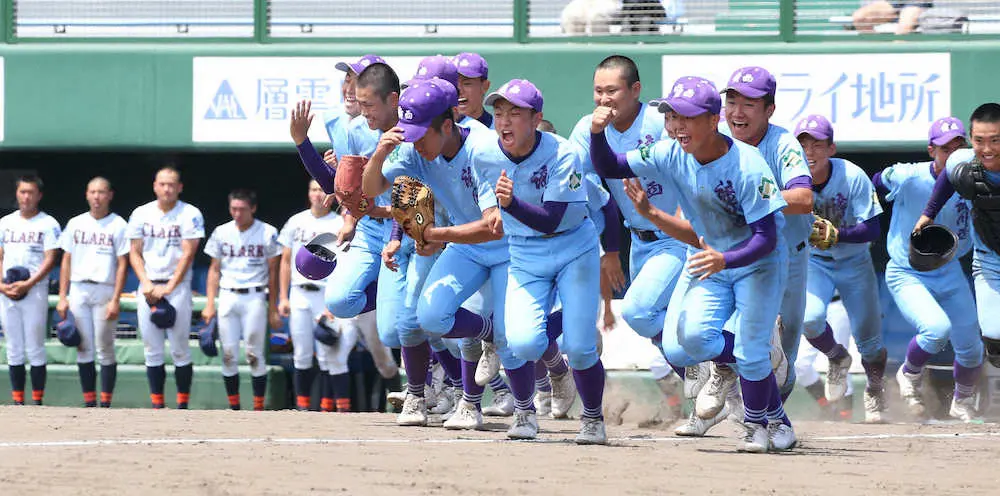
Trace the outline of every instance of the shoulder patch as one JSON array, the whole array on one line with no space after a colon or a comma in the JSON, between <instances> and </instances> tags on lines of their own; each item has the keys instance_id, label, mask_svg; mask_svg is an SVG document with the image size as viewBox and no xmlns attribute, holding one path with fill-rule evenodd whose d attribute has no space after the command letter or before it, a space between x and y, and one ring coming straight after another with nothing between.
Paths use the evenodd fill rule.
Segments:
<instances>
[{"instance_id":1,"label":"shoulder patch","mask_svg":"<svg viewBox=\"0 0 1000 496\"><path fill-rule=\"evenodd\" d=\"M653 144L645 144L638 148L640 156L643 161L647 161L650 157L652 153L652 148Z\"/></svg>"},{"instance_id":2,"label":"shoulder patch","mask_svg":"<svg viewBox=\"0 0 1000 496\"><path fill-rule=\"evenodd\" d=\"M761 182L758 188L758 191L762 199L767 200L771 199L778 191L778 189L774 181L767 177L762 177Z\"/></svg>"},{"instance_id":3,"label":"shoulder patch","mask_svg":"<svg viewBox=\"0 0 1000 496\"><path fill-rule=\"evenodd\" d=\"M569 189L572 191L576 191L581 187L582 183L582 177L580 173L575 171L570 174L569 179Z\"/></svg>"},{"instance_id":4,"label":"shoulder patch","mask_svg":"<svg viewBox=\"0 0 1000 496\"><path fill-rule=\"evenodd\" d=\"M396 162L399 160L400 156L400 146L396 146L387 158L387 160L392 162Z\"/></svg>"},{"instance_id":5,"label":"shoulder patch","mask_svg":"<svg viewBox=\"0 0 1000 496\"><path fill-rule=\"evenodd\" d=\"M798 150L793 149L789 149L782 155L780 160L784 168L787 168L803 166L805 163L802 156Z\"/></svg>"}]
</instances>

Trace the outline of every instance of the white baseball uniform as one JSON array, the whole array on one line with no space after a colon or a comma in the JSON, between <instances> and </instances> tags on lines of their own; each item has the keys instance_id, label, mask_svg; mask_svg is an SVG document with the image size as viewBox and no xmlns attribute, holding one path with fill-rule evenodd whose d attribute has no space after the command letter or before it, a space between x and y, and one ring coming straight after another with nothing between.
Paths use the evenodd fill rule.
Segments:
<instances>
[{"instance_id":1,"label":"white baseball uniform","mask_svg":"<svg viewBox=\"0 0 1000 496\"><path fill-rule=\"evenodd\" d=\"M89 211L73 218L68 222L60 240L60 246L70 257L71 272L68 298L71 312L75 318L77 328L81 337L77 358L77 363L89 363L95 361L95 347L98 361L104 366L116 363L114 345L114 327L117 322L106 319L106 307L113 296L119 257L127 255L129 251L129 243L126 237L127 222L115 213L111 213L97 220Z\"/></svg>"},{"instance_id":2,"label":"white baseball uniform","mask_svg":"<svg viewBox=\"0 0 1000 496\"><path fill-rule=\"evenodd\" d=\"M263 376L267 374L264 351L266 338L268 305L269 260L281 254L277 231L273 226L255 219L248 229L241 232L233 220L216 228L206 243L204 253L219 261L221 275L219 285L218 308L218 327L222 348L223 363L222 372L226 378L238 374L239 343L242 336L246 344L247 356L253 378Z\"/></svg>"},{"instance_id":3,"label":"white baseball uniform","mask_svg":"<svg viewBox=\"0 0 1000 496\"><path fill-rule=\"evenodd\" d=\"M156 200L135 208L130 217L127 229L128 239L143 239L142 253L147 277L156 284L165 284L172 276L182 256L182 240L205 238L202 213L195 207L179 200L169 212L161 211ZM164 347L166 339L170 341L172 359L175 366L184 366L191 363L189 336L191 324L192 301L191 284L192 270L189 268L182 281L166 298L176 310L177 315L175 325L169 329L161 329L150 321L151 310L148 304L142 296L136 299L139 329L145 345L145 365L151 367L164 365Z\"/></svg>"},{"instance_id":4,"label":"white baseball uniform","mask_svg":"<svg viewBox=\"0 0 1000 496\"><path fill-rule=\"evenodd\" d=\"M0 314L7 343L7 359L9 365L23 365L26 361L32 366L45 365L47 361L44 346L46 336L48 309L48 278L34 285L20 301L13 301L4 295L0 295ZM12 267L21 266L27 268L33 276L40 269L44 261L46 251L59 248L60 225L56 220L42 211L29 219L23 218L18 210L0 219L0 247L3 259L2 274Z\"/></svg>"}]
</instances>

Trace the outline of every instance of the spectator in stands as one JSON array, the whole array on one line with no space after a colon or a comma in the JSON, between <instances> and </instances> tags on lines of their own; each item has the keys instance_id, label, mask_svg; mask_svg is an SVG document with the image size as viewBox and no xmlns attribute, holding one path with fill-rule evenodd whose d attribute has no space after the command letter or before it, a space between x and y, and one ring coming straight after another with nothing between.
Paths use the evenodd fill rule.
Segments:
<instances>
[{"instance_id":1,"label":"spectator in stands","mask_svg":"<svg viewBox=\"0 0 1000 496\"><path fill-rule=\"evenodd\" d=\"M933 2L915 2L911 1L891 2L884 0L875 0L859 8L853 15L853 26L858 31L868 33L874 32L875 26L887 23L896 22L895 34L900 35L914 32L918 25L920 16L923 11L933 6Z\"/></svg>"},{"instance_id":2,"label":"spectator in stands","mask_svg":"<svg viewBox=\"0 0 1000 496\"><path fill-rule=\"evenodd\" d=\"M571 35L593 34L609 34L610 26L620 9L620 0L573 0L563 8L561 16L561 24L563 33Z\"/></svg>"}]
</instances>

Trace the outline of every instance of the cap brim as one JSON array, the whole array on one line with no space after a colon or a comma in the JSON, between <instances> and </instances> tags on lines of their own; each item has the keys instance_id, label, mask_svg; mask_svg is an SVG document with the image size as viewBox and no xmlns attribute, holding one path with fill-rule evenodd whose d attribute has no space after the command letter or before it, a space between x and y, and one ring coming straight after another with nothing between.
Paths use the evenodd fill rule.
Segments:
<instances>
[{"instance_id":1,"label":"cap brim","mask_svg":"<svg viewBox=\"0 0 1000 496\"><path fill-rule=\"evenodd\" d=\"M728 86L719 94L724 94L730 91L734 91L748 98L752 98L757 99L765 96L769 93L766 91L743 85L731 85L733 86Z\"/></svg>"},{"instance_id":2,"label":"cap brim","mask_svg":"<svg viewBox=\"0 0 1000 496\"><path fill-rule=\"evenodd\" d=\"M678 99L668 99L661 101L659 107L661 112L665 113L671 110L685 117L696 117L702 114L709 113L708 110L684 100Z\"/></svg>"},{"instance_id":3,"label":"cap brim","mask_svg":"<svg viewBox=\"0 0 1000 496\"><path fill-rule=\"evenodd\" d=\"M345 62L338 62L335 66L336 69L344 72L348 72L353 71L351 65Z\"/></svg>"},{"instance_id":4,"label":"cap brim","mask_svg":"<svg viewBox=\"0 0 1000 496\"><path fill-rule=\"evenodd\" d=\"M950 131L930 141L934 146L941 146L946 144L950 142L954 139L960 137L965 139L965 134L959 131L955 130L954 131Z\"/></svg>"},{"instance_id":5,"label":"cap brim","mask_svg":"<svg viewBox=\"0 0 1000 496\"><path fill-rule=\"evenodd\" d=\"M402 129L402 133L404 141L409 143L413 143L421 139L426 133L430 125L430 122L418 124L410 123L405 123L401 121L396 124L397 126Z\"/></svg>"},{"instance_id":6,"label":"cap brim","mask_svg":"<svg viewBox=\"0 0 1000 496\"><path fill-rule=\"evenodd\" d=\"M797 138L804 134L808 135L817 140L827 140L831 137L824 133L815 130L803 129L796 134Z\"/></svg>"},{"instance_id":7,"label":"cap brim","mask_svg":"<svg viewBox=\"0 0 1000 496\"><path fill-rule=\"evenodd\" d=\"M484 104L492 107L499 100L505 100L517 107L533 110L535 110L532 105L530 105L516 97L514 97L503 95L497 92L495 92L488 95L485 100Z\"/></svg>"},{"instance_id":8,"label":"cap brim","mask_svg":"<svg viewBox=\"0 0 1000 496\"><path fill-rule=\"evenodd\" d=\"M472 70L464 70L460 69L456 72L460 75L469 78L480 78L485 77L482 71Z\"/></svg>"}]
</instances>

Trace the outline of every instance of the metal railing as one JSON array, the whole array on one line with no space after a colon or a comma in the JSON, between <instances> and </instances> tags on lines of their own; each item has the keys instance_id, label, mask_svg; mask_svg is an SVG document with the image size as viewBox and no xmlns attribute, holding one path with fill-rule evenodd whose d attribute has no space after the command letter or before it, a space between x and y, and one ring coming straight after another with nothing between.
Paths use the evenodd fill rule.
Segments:
<instances>
[{"instance_id":1,"label":"metal railing","mask_svg":"<svg viewBox=\"0 0 1000 496\"><path fill-rule=\"evenodd\" d=\"M526 42L535 41L632 41L657 42L724 39L749 39L796 41L812 39L890 37L912 30L907 36L977 36L1000 37L1000 2L993 0L935 0L933 8L917 12L915 17L892 10L886 11L866 0L500 0L495 2L451 0L0 0L0 33L7 42L24 41L162 39L195 41L214 40L273 42L310 39L332 41L385 40L410 42L472 39Z\"/></svg>"}]
</instances>

